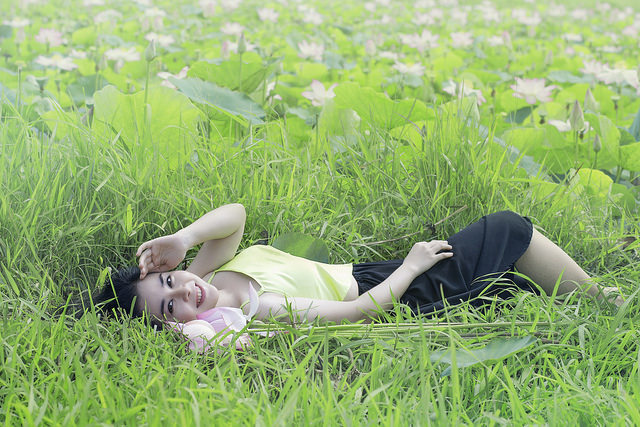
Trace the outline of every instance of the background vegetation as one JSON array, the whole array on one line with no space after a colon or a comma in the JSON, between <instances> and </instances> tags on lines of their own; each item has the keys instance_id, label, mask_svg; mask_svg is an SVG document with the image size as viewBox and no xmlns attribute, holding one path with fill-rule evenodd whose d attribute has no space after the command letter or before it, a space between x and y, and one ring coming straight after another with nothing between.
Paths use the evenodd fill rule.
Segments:
<instances>
[{"instance_id":1,"label":"background vegetation","mask_svg":"<svg viewBox=\"0 0 640 427\"><path fill-rule=\"evenodd\" d=\"M192 149L175 163L144 133L136 145L109 129L92 126L80 119L84 111L69 108L59 116L45 115L32 104L4 101L0 129L0 421L10 425L160 424L189 425L224 423L244 425L341 424L351 425L500 424L640 424L640 343L637 286L640 282L637 203L622 203L608 193L578 191L560 176L548 192L549 176L530 173L528 157L506 149L480 126L459 113L463 101L455 101L429 120L429 133L410 138L394 132L414 129L410 123L401 123L393 130L377 122L355 127L346 135L335 128L323 136L310 125L303 140L284 127L277 138L260 126L235 128L230 119L224 138L200 127L187 137ZM228 202L242 202L249 212L243 247L293 230L320 238L329 246L331 262L356 262L403 257L414 241L445 237L487 213L508 208L530 217L536 226L573 256L602 285L619 287L628 300L620 309L575 297L559 301L522 292L509 301L492 301L481 311L462 304L434 318L415 318L400 307L388 317L389 325L377 331L364 326L341 329L299 327L270 338L256 338L253 348L201 355L188 351L181 339L168 332L154 332L137 320L100 320L90 305L81 319L57 308L80 294L88 298L112 268L134 263L134 249L144 240L177 230L212 208ZM452 369L450 375L442 375L447 366L431 359L435 351L480 347L498 337L536 337L534 344L503 360ZM6 72L1 79L4 87L18 87L18 75L11 81ZM623 178L630 182L635 178L629 170ZM633 116L619 121L628 128Z\"/></svg>"}]
</instances>

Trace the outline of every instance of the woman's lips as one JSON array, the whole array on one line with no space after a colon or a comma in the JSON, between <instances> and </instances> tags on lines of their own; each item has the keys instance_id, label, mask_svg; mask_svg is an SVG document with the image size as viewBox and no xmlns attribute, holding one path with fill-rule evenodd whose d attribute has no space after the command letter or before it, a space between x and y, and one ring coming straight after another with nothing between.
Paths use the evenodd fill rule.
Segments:
<instances>
[{"instance_id":1,"label":"woman's lips","mask_svg":"<svg viewBox=\"0 0 640 427\"><path fill-rule=\"evenodd\" d=\"M201 295L201 297L199 303L198 302L197 307L199 307L204 302L206 297L206 293L203 287L198 284L195 285L200 289Z\"/></svg>"}]
</instances>

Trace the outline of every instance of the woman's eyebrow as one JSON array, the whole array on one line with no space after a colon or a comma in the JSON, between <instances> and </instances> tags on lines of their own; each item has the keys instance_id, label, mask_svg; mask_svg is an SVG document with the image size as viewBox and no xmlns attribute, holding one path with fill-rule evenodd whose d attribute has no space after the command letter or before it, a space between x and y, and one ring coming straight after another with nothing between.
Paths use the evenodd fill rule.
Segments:
<instances>
[{"instance_id":1,"label":"woman's eyebrow","mask_svg":"<svg viewBox=\"0 0 640 427\"><path fill-rule=\"evenodd\" d=\"M163 298L161 302L161 309L160 311L163 318L165 317L164 309L165 299ZM162 274L159 274L159 278L161 286L162 287L164 287L164 283L163 279Z\"/></svg>"}]
</instances>

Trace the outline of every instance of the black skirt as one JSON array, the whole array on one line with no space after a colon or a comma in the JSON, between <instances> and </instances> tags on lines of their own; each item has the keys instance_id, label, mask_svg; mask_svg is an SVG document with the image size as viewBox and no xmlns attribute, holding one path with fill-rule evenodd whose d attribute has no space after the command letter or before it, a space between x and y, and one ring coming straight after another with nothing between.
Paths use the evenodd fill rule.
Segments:
<instances>
[{"instance_id":1,"label":"black skirt","mask_svg":"<svg viewBox=\"0 0 640 427\"><path fill-rule=\"evenodd\" d=\"M417 313L427 314L445 308L445 299L450 306L471 299L473 305L479 306L485 301L476 297L498 295L502 298L508 298L519 288L539 294L538 288L522 277L514 274L514 264L524 254L530 243L533 230L531 221L527 218L510 211L501 211L483 217L447 239L452 248L454 257L440 261L427 271L416 278L399 300ZM395 260L354 264L353 273L359 288L359 294L363 294L386 279L390 274L402 264L403 259Z\"/></svg>"}]
</instances>

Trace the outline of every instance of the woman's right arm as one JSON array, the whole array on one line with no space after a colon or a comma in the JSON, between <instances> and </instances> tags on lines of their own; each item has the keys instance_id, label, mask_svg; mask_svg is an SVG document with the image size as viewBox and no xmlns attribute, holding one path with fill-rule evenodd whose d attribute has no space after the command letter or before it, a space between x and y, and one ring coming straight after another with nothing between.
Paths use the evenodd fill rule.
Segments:
<instances>
[{"instance_id":1,"label":"woman's right arm","mask_svg":"<svg viewBox=\"0 0 640 427\"><path fill-rule=\"evenodd\" d=\"M177 267L184 258L189 249L199 244L204 243L187 270L201 277L213 271L234 257L242 237L246 219L246 213L242 204L227 204L209 212L188 226L171 235L161 237L144 243L138 248L137 256L140 256L139 264L141 271L141 280L149 272L169 271Z\"/></svg>"},{"instance_id":2,"label":"woman's right arm","mask_svg":"<svg viewBox=\"0 0 640 427\"><path fill-rule=\"evenodd\" d=\"M353 322L374 317L381 309L385 311L390 310L393 306L393 299L399 299L405 292L413 280L441 260L452 257L451 246L445 241L417 242L404 260L402 265L398 268L384 281L356 299L351 301L335 301L317 300L309 298L287 298L273 293L263 294L260 298L260 304L257 316L262 319L266 319L272 316L284 321L289 320L296 322L305 320L312 321L318 318L328 321L339 322L345 320ZM293 320L288 317L290 312L296 316Z\"/></svg>"}]
</instances>

